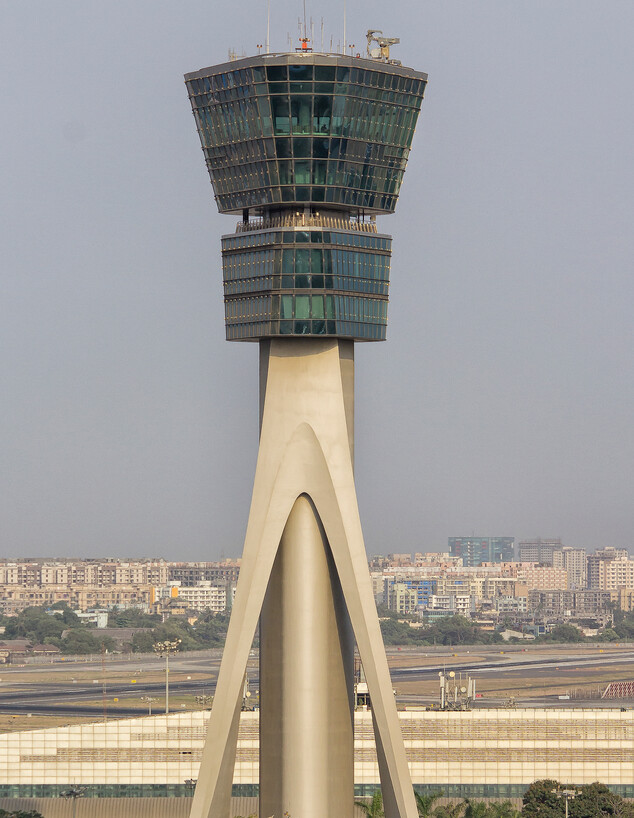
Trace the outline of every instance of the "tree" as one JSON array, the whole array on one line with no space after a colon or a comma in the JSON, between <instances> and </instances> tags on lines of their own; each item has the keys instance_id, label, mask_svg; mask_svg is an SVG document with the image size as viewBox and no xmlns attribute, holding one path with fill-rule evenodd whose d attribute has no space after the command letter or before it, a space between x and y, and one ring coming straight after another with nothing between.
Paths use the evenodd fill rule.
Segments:
<instances>
[{"instance_id":1,"label":"tree","mask_svg":"<svg viewBox=\"0 0 634 818\"><path fill-rule=\"evenodd\" d=\"M581 631L573 625L567 623L555 626L550 633L544 635L539 639L542 641L549 641L563 643L575 643L585 641L585 637Z\"/></svg>"},{"instance_id":2,"label":"tree","mask_svg":"<svg viewBox=\"0 0 634 818\"><path fill-rule=\"evenodd\" d=\"M154 635L154 631L148 630L149 631L138 632L133 635L131 642L132 651L136 653L151 653L153 650L153 646L157 640Z\"/></svg>"},{"instance_id":3,"label":"tree","mask_svg":"<svg viewBox=\"0 0 634 818\"><path fill-rule=\"evenodd\" d=\"M486 818L521 818L521 814L520 811L516 810L511 801L508 800L503 802L494 802L489 805L489 816Z\"/></svg>"},{"instance_id":4,"label":"tree","mask_svg":"<svg viewBox=\"0 0 634 818\"><path fill-rule=\"evenodd\" d=\"M107 650L112 650L114 646L114 641L109 637L99 637L94 635L94 631L86 629L70 630L61 642L60 646L63 653L75 655L80 654L94 654L98 653L102 650L102 646Z\"/></svg>"},{"instance_id":5,"label":"tree","mask_svg":"<svg viewBox=\"0 0 634 818\"><path fill-rule=\"evenodd\" d=\"M5 629L5 638L13 639L18 638L25 638L34 643L54 642L59 640L65 627L61 617L47 614L44 608L33 606L25 609L8 623Z\"/></svg>"},{"instance_id":6,"label":"tree","mask_svg":"<svg viewBox=\"0 0 634 818\"><path fill-rule=\"evenodd\" d=\"M417 792L414 793L418 812L419 818L429 818L432 814L432 808L436 800L443 796L443 790L439 790L425 794L421 794Z\"/></svg>"},{"instance_id":7,"label":"tree","mask_svg":"<svg viewBox=\"0 0 634 818\"><path fill-rule=\"evenodd\" d=\"M58 601L51 606L51 610L57 611L56 616L60 616L65 625L75 627L80 627L88 623L82 623L82 620L77 615L74 610L72 610L67 602L63 601Z\"/></svg>"},{"instance_id":8,"label":"tree","mask_svg":"<svg viewBox=\"0 0 634 818\"><path fill-rule=\"evenodd\" d=\"M13 811L7 811L1 808L0 809L0 818L43 818L43 816L38 812L34 810L26 811L21 810Z\"/></svg>"},{"instance_id":9,"label":"tree","mask_svg":"<svg viewBox=\"0 0 634 818\"><path fill-rule=\"evenodd\" d=\"M578 794L575 799L570 801L569 808L569 818L603 818L609 816L624 818L631 818L634 814L634 806L616 794L611 792L607 786L601 783L595 783L578 787Z\"/></svg>"},{"instance_id":10,"label":"tree","mask_svg":"<svg viewBox=\"0 0 634 818\"><path fill-rule=\"evenodd\" d=\"M355 804L360 807L369 818L384 818L384 814L382 794L380 790L377 790L372 797L369 803L362 801L355 801Z\"/></svg>"},{"instance_id":11,"label":"tree","mask_svg":"<svg viewBox=\"0 0 634 818\"><path fill-rule=\"evenodd\" d=\"M161 617L156 614L147 614L137 608L131 608L127 609L110 611L108 618L108 626L116 628L148 627L149 628L155 627L161 623Z\"/></svg>"},{"instance_id":12,"label":"tree","mask_svg":"<svg viewBox=\"0 0 634 818\"><path fill-rule=\"evenodd\" d=\"M464 811L466 802L462 801L455 804L440 805L433 811L433 818L462 818Z\"/></svg>"},{"instance_id":13,"label":"tree","mask_svg":"<svg viewBox=\"0 0 634 818\"><path fill-rule=\"evenodd\" d=\"M465 801L465 807L464 818L489 818L489 805L483 801L471 801L468 797Z\"/></svg>"},{"instance_id":14,"label":"tree","mask_svg":"<svg viewBox=\"0 0 634 818\"><path fill-rule=\"evenodd\" d=\"M546 779L533 782L525 792L523 798L522 818L563 818L565 811L563 800L556 795L561 786L558 781Z\"/></svg>"}]
</instances>

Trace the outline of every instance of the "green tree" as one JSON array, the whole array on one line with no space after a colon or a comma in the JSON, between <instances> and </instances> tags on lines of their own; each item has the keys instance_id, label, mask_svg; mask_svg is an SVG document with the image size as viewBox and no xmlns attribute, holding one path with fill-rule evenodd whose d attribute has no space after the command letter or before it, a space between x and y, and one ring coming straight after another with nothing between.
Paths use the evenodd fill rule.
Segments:
<instances>
[{"instance_id":1,"label":"green tree","mask_svg":"<svg viewBox=\"0 0 634 818\"><path fill-rule=\"evenodd\" d=\"M13 811L7 811L1 808L0 809L0 818L43 818L43 816L38 812L34 810L26 811L21 810Z\"/></svg>"},{"instance_id":2,"label":"green tree","mask_svg":"<svg viewBox=\"0 0 634 818\"><path fill-rule=\"evenodd\" d=\"M94 635L94 631L86 629L78 629L74 630L70 630L61 642L60 647L63 653L72 655L83 654L92 654L99 653L102 649L102 645L106 650L111 651L114 647L114 641L109 637L101 637Z\"/></svg>"},{"instance_id":3,"label":"green tree","mask_svg":"<svg viewBox=\"0 0 634 818\"><path fill-rule=\"evenodd\" d=\"M61 616L47 614L44 608L33 606L25 609L16 617L12 617L6 627L4 636L9 639L24 638L34 643L52 642L57 643L60 638L65 626Z\"/></svg>"},{"instance_id":4,"label":"green tree","mask_svg":"<svg viewBox=\"0 0 634 818\"><path fill-rule=\"evenodd\" d=\"M369 818L384 818L384 814L382 794L380 790L377 790L372 797L369 803L365 801L355 801L355 804L360 807Z\"/></svg>"},{"instance_id":5,"label":"green tree","mask_svg":"<svg viewBox=\"0 0 634 818\"><path fill-rule=\"evenodd\" d=\"M60 617L66 626L77 627L81 627L89 623L84 623L70 607L68 603L64 601L58 601L51 606L51 610L59 611L55 615Z\"/></svg>"},{"instance_id":6,"label":"green tree","mask_svg":"<svg viewBox=\"0 0 634 818\"><path fill-rule=\"evenodd\" d=\"M521 813L513 805L511 801L508 800L503 802L494 802L489 805L489 814L488 818L521 818Z\"/></svg>"},{"instance_id":7,"label":"green tree","mask_svg":"<svg viewBox=\"0 0 634 818\"><path fill-rule=\"evenodd\" d=\"M465 805L464 818L490 818L489 805L483 801L471 801L468 797L465 801Z\"/></svg>"},{"instance_id":8,"label":"green tree","mask_svg":"<svg viewBox=\"0 0 634 818\"><path fill-rule=\"evenodd\" d=\"M138 632L133 635L131 642L132 651L136 653L151 653L153 650L153 646L158 640L154 637L154 632L150 630L151 631Z\"/></svg>"},{"instance_id":9,"label":"green tree","mask_svg":"<svg viewBox=\"0 0 634 818\"><path fill-rule=\"evenodd\" d=\"M407 623L399 622L394 618L381 620L380 625L384 643L391 645L407 645L414 643L414 630Z\"/></svg>"},{"instance_id":10,"label":"green tree","mask_svg":"<svg viewBox=\"0 0 634 818\"><path fill-rule=\"evenodd\" d=\"M576 643L586 641L582 632L574 626L566 623L555 626L551 632L539 637L539 641L555 642L560 643Z\"/></svg>"},{"instance_id":11,"label":"green tree","mask_svg":"<svg viewBox=\"0 0 634 818\"><path fill-rule=\"evenodd\" d=\"M615 613L613 628L620 638L629 640L634 638L634 613L630 612L618 618Z\"/></svg>"},{"instance_id":12,"label":"green tree","mask_svg":"<svg viewBox=\"0 0 634 818\"><path fill-rule=\"evenodd\" d=\"M218 613L218 614L209 613L204 615L195 623L194 630L194 637L201 647L207 648L216 647L220 647L224 645L230 617L229 614Z\"/></svg>"},{"instance_id":13,"label":"green tree","mask_svg":"<svg viewBox=\"0 0 634 818\"><path fill-rule=\"evenodd\" d=\"M563 800L557 796L557 792L562 786L555 780L546 779L533 782L525 792L523 798L522 818L563 818L565 811Z\"/></svg>"},{"instance_id":14,"label":"green tree","mask_svg":"<svg viewBox=\"0 0 634 818\"><path fill-rule=\"evenodd\" d=\"M414 792L419 818L429 818L432 814L432 809L434 804L439 798L443 796L443 790L439 790L430 793L422 794Z\"/></svg>"},{"instance_id":15,"label":"green tree","mask_svg":"<svg viewBox=\"0 0 634 818\"><path fill-rule=\"evenodd\" d=\"M607 786L601 783L595 783L579 787L577 797L569 802L569 818L606 818L612 816L622 818L631 818L634 814L634 805L609 790Z\"/></svg>"},{"instance_id":16,"label":"green tree","mask_svg":"<svg viewBox=\"0 0 634 818\"><path fill-rule=\"evenodd\" d=\"M161 617L156 614L147 614L136 608L130 608L121 610L111 610L108 616L108 626L114 628L155 627L161 623Z\"/></svg>"},{"instance_id":17,"label":"green tree","mask_svg":"<svg viewBox=\"0 0 634 818\"><path fill-rule=\"evenodd\" d=\"M433 818L462 818L465 807L465 802L463 801L454 804L441 805L436 807L433 813Z\"/></svg>"}]
</instances>

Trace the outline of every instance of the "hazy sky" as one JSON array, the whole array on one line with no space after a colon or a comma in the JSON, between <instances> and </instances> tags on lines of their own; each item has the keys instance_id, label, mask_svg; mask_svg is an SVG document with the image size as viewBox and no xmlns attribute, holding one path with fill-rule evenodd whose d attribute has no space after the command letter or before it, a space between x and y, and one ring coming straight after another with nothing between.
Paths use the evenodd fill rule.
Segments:
<instances>
[{"instance_id":1,"label":"hazy sky","mask_svg":"<svg viewBox=\"0 0 634 818\"><path fill-rule=\"evenodd\" d=\"M388 342L357 346L357 482L368 552L443 550L450 535L557 536L575 546L630 545L634 537L634 402L633 333L634 113L634 4L629 0L438 0L395 2L348 0L348 41L361 50L366 29L377 28L403 41L392 54L430 77L397 213L379 220L379 228L394 235ZM240 554L257 452L257 346L224 342L219 236L234 229L236 218L217 214L182 75L226 59L228 47L251 55L265 38L266 1L235 4L196 0L6 0L0 3L0 83L2 87L0 357L0 555L157 555L173 559L212 559ZM286 51L303 4L271 0L271 47ZM339 2L307 3L315 22L336 45L343 27Z\"/></svg>"}]
</instances>

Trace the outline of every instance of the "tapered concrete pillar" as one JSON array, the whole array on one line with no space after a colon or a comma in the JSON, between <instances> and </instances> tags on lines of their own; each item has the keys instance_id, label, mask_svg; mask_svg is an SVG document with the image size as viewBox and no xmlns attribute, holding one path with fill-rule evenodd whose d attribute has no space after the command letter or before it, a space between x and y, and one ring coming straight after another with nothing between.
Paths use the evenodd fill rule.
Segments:
<instances>
[{"instance_id":1,"label":"tapered concrete pillar","mask_svg":"<svg viewBox=\"0 0 634 818\"><path fill-rule=\"evenodd\" d=\"M353 650L350 625L329 547L315 509L307 496L302 495L296 501L286 524L271 576L261 616L260 633L260 814L266 816L301 816L305 818L351 818L353 806Z\"/></svg>"},{"instance_id":2,"label":"tapered concrete pillar","mask_svg":"<svg viewBox=\"0 0 634 818\"><path fill-rule=\"evenodd\" d=\"M352 460L354 359L352 343L335 340L292 339L261 344L261 430L259 455L241 570L192 810L190 818L225 818L236 747L233 738L235 704L241 692L250 647L261 615L261 682L260 818L351 818L353 807L353 765L351 629L363 664L372 702L386 818L416 818L416 808L370 581L355 492Z\"/></svg>"}]
</instances>

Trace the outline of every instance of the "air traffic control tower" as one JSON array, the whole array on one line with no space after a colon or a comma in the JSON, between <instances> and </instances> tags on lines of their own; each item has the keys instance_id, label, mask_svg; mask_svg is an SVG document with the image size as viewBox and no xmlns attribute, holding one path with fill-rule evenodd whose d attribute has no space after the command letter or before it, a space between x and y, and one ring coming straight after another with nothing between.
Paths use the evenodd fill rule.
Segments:
<instances>
[{"instance_id":1,"label":"air traffic control tower","mask_svg":"<svg viewBox=\"0 0 634 818\"><path fill-rule=\"evenodd\" d=\"M354 341L383 341L386 336L391 237L377 229L376 216L394 212L428 76L389 58L389 42L368 31L367 57L311 52L306 41L294 53L267 53L186 74L186 82L219 213L239 214L237 229L221 238L227 339L260 342L260 445L240 575L191 814L193 818L228 818L245 668L258 623L260 628L260 818L352 818L354 797L353 722L353 650L356 643L370 693L386 818L415 818L417 813L371 586L356 497L353 470Z\"/></svg>"}]
</instances>

